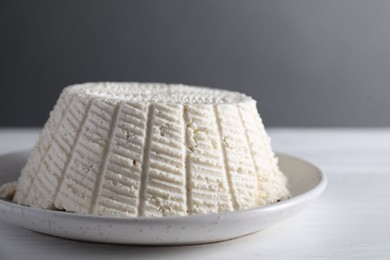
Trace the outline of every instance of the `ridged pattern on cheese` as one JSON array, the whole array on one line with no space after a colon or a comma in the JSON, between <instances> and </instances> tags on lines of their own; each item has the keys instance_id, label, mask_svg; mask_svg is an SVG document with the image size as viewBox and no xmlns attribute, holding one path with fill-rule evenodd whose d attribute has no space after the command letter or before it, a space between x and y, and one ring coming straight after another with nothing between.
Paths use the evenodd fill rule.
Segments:
<instances>
[{"instance_id":1,"label":"ridged pattern on cheese","mask_svg":"<svg viewBox=\"0 0 390 260\"><path fill-rule=\"evenodd\" d=\"M148 149L145 153L144 162L146 166L143 173L145 177L141 187L145 188L140 196L140 214L143 216L159 216L186 215L186 195L185 184L186 176L184 168L184 155L182 151L184 143L182 131L183 126L182 105L172 104L151 104L150 123L148 144Z\"/></svg>"},{"instance_id":2,"label":"ridged pattern on cheese","mask_svg":"<svg viewBox=\"0 0 390 260\"><path fill-rule=\"evenodd\" d=\"M187 105L183 108L186 120L186 125L187 137L186 141L187 145L187 168L190 184L188 188L190 191L191 207L190 212L197 214L204 214L218 212L228 211L233 209L233 201L228 182L229 177L224 164L224 157L222 153L217 119L214 113L214 105Z\"/></svg>"},{"instance_id":3,"label":"ridged pattern on cheese","mask_svg":"<svg viewBox=\"0 0 390 260\"><path fill-rule=\"evenodd\" d=\"M272 203L288 197L286 179L277 166L277 161L271 148L269 139L257 111L256 102L244 95L233 92L173 85L124 83L116 84L107 83L94 85L88 84L69 87L62 93L31 154L18 182L14 199L18 203L35 207L52 209L56 208L79 213L104 215L156 217L214 213L249 208Z\"/></svg>"},{"instance_id":4,"label":"ridged pattern on cheese","mask_svg":"<svg viewBox=\"0 0 390 260\"><path fill-rule=\"evenodd\" d=\"M244 128L236 105L222 105L220 106L215 106L215 113L220 125L220 130L221 142L224 158L230 185L230 192L232 195L234 208L237 209L256 207L256 200L252 199L257 196L258 188L255 169L253 163L252 156L248 147Z\"/></svg>"},{"instance_id":5,"label":"ridged pattern on cheese","mask_svg":"<svg viewBox=\"0 0 390 260\"><path fill-rule=\"evenodd\" d=\"M108 156L101 187L97 196L97 201L92 213L103 215L115 215L138 216L138 198L140 191L140 186L144 147L145 145L146 125L148 110L147 104L131 103L121 103L119 109L117 123L113 130L112 143Z\"/></svg>"},{"instance_id":6,"label":"ridged pattern on cheese","mask_svg":"<svg viewBox=\"0 0 390 260\"><path fill-rule=\"evenodd\" d=\"M51 144L41 162L41 167L37 170L35 179L30 185L30 190L23 202L24 203L31 206L45 208L54 208L54 200L58 190L62 183L62 179L68 168L69 164L70 156L73 152L73 148L76 144L78 135L80 132L79 128L84 118L87 114L88 101L74 96L67 109L63 114L61 122L53 136Z\"/></svg>"},{"instance_id":7,"label":"ridged pattern on cheese","mask_svg":"<svg viewBox=\"0 0 390 260\"><path fill-rule=\"evenodd\" d=\"M64 173L63 181L59 189L58 195L55 199L55 206L59 208L82 213L90 213L90 209L95 200L94 194L95 188L98 183L102 173L101 168L104 162L105 150L109 144L109 133L111 129L111 122L115 119L112 116L116 106L108 102L92 100L87 106L89 106L88 112L85 119L70 159L71 160L69 166Z\"/></svg>"},{"instance_id":8,"label":"ridged pattern on cheese","mask_svg":"<svg viewBox=\"0 0 390 260\"><path fill-rule=\"evenodd\" d=\"M52 148L52 144L56 142L53 138L57 136L57 132L62 130L59 126L63 120L71 102L72 96L67 95L66 91L63 91L60 96L54 108L50 113L49 118L44 127L33 149L28 158L28 160L21 173L22 178L19 178L17 185L17 191L14 197L14 199L17 203L38 206L35 202L31 202L31 198L30 191L34 185L38 172L41 172L42 168L47 167L47 163L43 164L47 156L51 156L50 151Z\"/></svg>"},{"instance_id":9,"label":"ridged pattern on cheese","mask_svg":"<svg viewBox=\"0 0 390 260\"><path fill-rule=\"evenodd\" d=\"M239 103L238 108L242 116L243 125L246 130L246 134L248 139L248 146L250 149L254 159L255 168L258 180L258 186L257 205L266 205L275 202L275 201L287 199L289 193L287 189L287 180L283 173L279 169L277 165L277 159L271 148L271 140L267 134L261 119L258 114L255 102Z\"/></svg>"}]
</instances>

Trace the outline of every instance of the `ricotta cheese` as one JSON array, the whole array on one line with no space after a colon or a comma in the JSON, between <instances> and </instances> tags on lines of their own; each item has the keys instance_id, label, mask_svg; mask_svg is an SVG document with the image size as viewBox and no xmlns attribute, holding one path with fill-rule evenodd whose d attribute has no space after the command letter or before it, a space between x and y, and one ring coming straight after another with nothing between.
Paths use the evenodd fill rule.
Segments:
<instances>
[{"instance_id":1,"label":"ricotta cheese","mask_svg":"<svg viewBox=\"0 0 390 260\"><path fill-rule=\"evenodd\" d=\"M153 83L87 83L64 88L18 180L14 201L20 204L47 209L62 209L73 212L102 215L159 217L214 213L251 208L276 202L289 196L284 175L279 169L267 135L253 99L241 93L207 88Z\"/></svg>"},{"instance_id":2,"label":"ricotta cheese","mask_svg":"<svg viewBox=\"0 0 390 260\"><path fill-rule=\"evenodd\" d=\"M0 186L0 198L11 199L12 199L15 193L16 189L16 182L12 182L8 183L5 184L1 185Z\"/></svg>"}]
</instances>

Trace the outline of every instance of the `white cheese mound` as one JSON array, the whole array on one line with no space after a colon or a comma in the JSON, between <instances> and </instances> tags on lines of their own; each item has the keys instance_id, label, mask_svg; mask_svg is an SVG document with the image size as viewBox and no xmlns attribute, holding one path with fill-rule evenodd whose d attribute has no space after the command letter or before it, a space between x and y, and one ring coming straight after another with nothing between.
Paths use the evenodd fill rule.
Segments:
<instances>
[{"instance_id":1,"label":"white cheese mound","mask_svg":"<svg viewBox=\"0 0 390 260\"><path fill-rule=\"evenodd\" d=\"M14 201L20 204L47 209L64 209L72 212L102 215L159 217L215 213L256 207L273 203L287 198L289 193L286 187L286 179L279 169L267 135L253 99L241 93L207 88L151 83L87 83L64 88L18 180Z\"/></svg>"}]
</instances>

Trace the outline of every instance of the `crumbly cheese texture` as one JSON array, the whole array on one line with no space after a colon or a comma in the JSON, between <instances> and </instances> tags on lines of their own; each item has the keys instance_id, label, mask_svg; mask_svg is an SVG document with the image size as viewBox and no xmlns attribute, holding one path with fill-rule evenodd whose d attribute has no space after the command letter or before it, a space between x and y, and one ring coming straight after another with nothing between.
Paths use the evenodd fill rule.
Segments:
<instances>
[{"instance_id":1,"label":"crumbly cheese texture","mask_svg":"<svg viewBox=\"0 0 390 260\"><path fill-rule=\"evenodd\" d=\"M289 196L286 178L279 169L267 135L253 99L241 93L207 88L151 83L86 83L65 88L59 98L32 151L17 183L14 201L20 204L47 209L62 209L72 212L111 216L156 217L214 213L251 208L276 202Z\"/></svg>"},{"instance_id":2,"label":"crumbly cheese texture","mask_svg":"<svg viewBox=\"0 0 390 260\"><path fill-rule=\"evenodd\" d=\"M16 182L11 182L9 183L5 183L7 184L0 185L0 198L11 199L13 198L16 190Z\"/></svg>"}]
</instances>

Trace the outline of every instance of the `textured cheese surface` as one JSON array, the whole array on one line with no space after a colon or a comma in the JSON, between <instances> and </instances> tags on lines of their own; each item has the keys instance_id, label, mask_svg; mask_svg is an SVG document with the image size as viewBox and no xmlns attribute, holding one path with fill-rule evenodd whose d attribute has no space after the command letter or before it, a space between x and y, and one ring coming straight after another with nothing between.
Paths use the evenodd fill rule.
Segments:
<instances>
[{"instance_id":1,"label":"textured cheese surface","mask_svg":"<svg viewBox=\"0 0 390 260\"><path fill-rule=\"evenodd\" d=\"M11 182L9 183L5 183L7 184L0 185L0 198L11 199L13 198L16 190L16 182Z\"/></svg>"},{"instance_id":2,"label":"textured cheese surface","mask_svg":"<svg viewBox=\"0 0 390 260\"><path fill-rule=\"evenodd\" d=\"M279 171L274 153L253 99L241 93L206 88L152 83L87 83L64 88L19 178L14 199L19 204L48 209L61 209L79 213L103 215L156 217L215 213L266 205L289 197L284 174Z\"/></svg>"}]
</instances>

